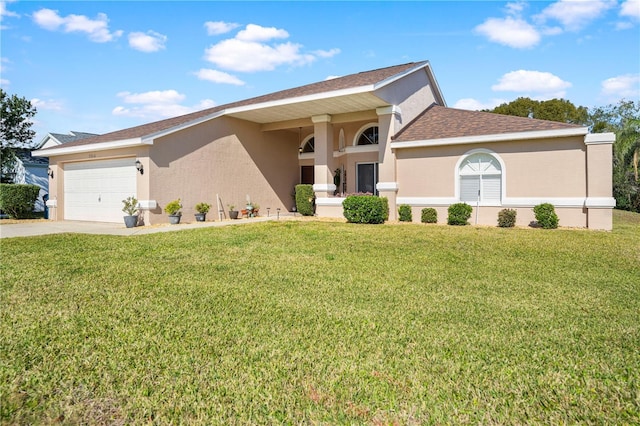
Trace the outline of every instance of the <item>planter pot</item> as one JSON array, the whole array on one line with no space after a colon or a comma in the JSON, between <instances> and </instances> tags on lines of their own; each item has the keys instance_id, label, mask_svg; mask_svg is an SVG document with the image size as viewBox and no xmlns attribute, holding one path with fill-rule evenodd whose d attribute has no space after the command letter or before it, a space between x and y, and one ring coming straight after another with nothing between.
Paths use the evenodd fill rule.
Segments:
<instances>
[{"instance_id":1,"label":"planter pot","mask_svg":"<svg viewBox=\"0 0 640 426\"><path fill-rule=\"evenodd\" d=\"M237 219L238 217L238 213L240 212L236 211L229 211L229 215L230 219Z\"/></svg>"},{"instance_id":2,"label":"planter pot","mask_svg":"<svg viewBox=\"0 0 640 426\"><path fill-rule=\"evenodd\" d=\"M136 226L138 221L138 216L136 215L132 215L134 216L128 215L130 216L124 216L124 221L126 228L131 228Z\"/></svg>"},{"instance_id":3,"label":"planter pot","mask_svg":"<svg viewBox=\"0 0 640 426\"><path fill-rule=\"evenodd\" d=\"M195 216L196 221L200 222L204 222L206 218L206 213L196 213Z\"/></svg>"},{"instance_id":4,"label":"planter pot","mask_svg":"<svg viewBox=\"0 0 640 426\"><path fill-rule=\"evenodd\" d=\"M179 214L177 215L169 215L169 223L172 224L178 224L180 223L181 215Z\"/></svg>"}]
</instances>

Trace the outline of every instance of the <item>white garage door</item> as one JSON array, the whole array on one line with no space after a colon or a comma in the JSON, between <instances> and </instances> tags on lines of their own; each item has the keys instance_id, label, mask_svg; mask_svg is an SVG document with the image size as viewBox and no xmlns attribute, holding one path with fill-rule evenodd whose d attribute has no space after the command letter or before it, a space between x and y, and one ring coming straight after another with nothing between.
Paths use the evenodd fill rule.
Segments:
<instances>
[{"instance_id":1,"label":"white garage door","mask_svg":"<svg viewBox=\"0 0 640 426\"><path fill-rule=\"evenodd\" d=\"M69 163L64 166L64 220L96 221L101 222L123 222L122 200L130 196L136 196L136 177L135 158L107 160L73 163Z\"/></svg>"}]
</instances>

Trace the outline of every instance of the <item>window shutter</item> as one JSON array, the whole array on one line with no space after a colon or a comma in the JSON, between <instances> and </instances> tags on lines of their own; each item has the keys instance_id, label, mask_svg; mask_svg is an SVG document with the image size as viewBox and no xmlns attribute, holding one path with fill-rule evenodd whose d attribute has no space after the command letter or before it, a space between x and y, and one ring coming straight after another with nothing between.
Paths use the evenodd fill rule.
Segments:
<instances>
[{"instance_id":1,"label":"window shutter","mask_svg":"<svg viewBox=\"0 0 640 426\"><path fill-rule=\"evenodd\" d=\"M478 198L478 191L480 187L480 176L460 176L460 200L464 202L476 202Z\"/></svg>"},{"instance_id":2,"label":"window shutter","mask_svg":"<svg viewBox=\"0 0 640 426\"><path fill-rule=\"evenodd\" d=\"M501 197L501 175L486 175L482 177L482 200L486 202L489 201L500 201Z\"/></svg>"}]
</instances>

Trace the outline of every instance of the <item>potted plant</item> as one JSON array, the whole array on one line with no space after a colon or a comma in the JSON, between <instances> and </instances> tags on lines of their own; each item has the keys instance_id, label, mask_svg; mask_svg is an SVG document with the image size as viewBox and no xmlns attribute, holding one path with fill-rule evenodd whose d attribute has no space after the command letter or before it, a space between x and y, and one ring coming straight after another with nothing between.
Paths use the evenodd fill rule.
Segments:
<instances>
[{"instance_id":1,"label":"potted plant","mask_svg":"<svg viewBox=\"0 0 640 426\"><path fill-rule=\"evenodd\" d=\"M172 224L178 224L181 218L181 214L180 210L182 207L179 197L178 199L170 202L165 206L164 210L169 216L169 222Z\"/></svg>"},{"instance_id":2,"label":"potted plant","mask_svg":"<svg viewBox=\"0 0 640 426\"><path fill-rule=\"evenodd\" d=\"M230 219L237 219L238 217L238 213L240 213L236 210L234 205L228 205L229 209L229 215Z\"/></svg>"},{"instance_id":3,"label":"potted plant","mask_svg":"<svg viewBox=\"0 0 640 426\"><path fill-rule=\"evenodd\" d=\"M195 208L197 212L195 215L196 221L203 222L204 222L206 218L206 214L210 209L211 205L205 202L201 202L201 203L196 204Z\"/></svg>"},{"instance_id":4,"label":"potted plant","mask_svg":"<svg viewBox=\"0 0 640 426\"><path fill-rule=\"evenodd\" d=\"M131 196L126 199L122 201L124 205L122 211L127 214L124 218L125 225L128 229L136 226L138 221L138 215L136 214L138 211L138 201L135 197Z\"/></svg>"}]
</instances>

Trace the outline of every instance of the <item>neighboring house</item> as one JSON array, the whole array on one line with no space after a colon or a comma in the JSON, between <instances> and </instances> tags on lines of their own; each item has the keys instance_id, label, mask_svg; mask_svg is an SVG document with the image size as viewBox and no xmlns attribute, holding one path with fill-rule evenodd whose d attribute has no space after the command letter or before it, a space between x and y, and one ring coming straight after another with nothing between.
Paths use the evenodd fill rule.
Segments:
<instances>
[{"instance_id":1,"label":"neighboring house","mask_svg":"<svg viewBox=\"0 0 640 426\"><path fill-rule=\"evenodd\" d=\"M498 213L503 208L518 209L517 224L527 226L534 218L531 208L546 201L555 205L562 226L612 229L611 171L613 134L588 134L588 128L569 124L447 108L429 61L394 66L315 83L57 146L44 147L33 154L48 157L54 174L50 195L55 219L122 222L122 199L134 195L139 199L146 225L168 221L162 209L169 202L180 197L184 214L193 217L195 203L206 201L216 206L219 198L225 211L228 204L243 205L247 197L265 208L293 210L292 192L297 183L313 183L318 217L342 217L343 194L369 192L389 198L390 220L396 219L399 204L411 204L415 220L419 220L422 207L436 207L439 222L446 222L448 205L465 201L474 207L473 223L496 226Z\"/></svg>"}]
</instances>

